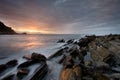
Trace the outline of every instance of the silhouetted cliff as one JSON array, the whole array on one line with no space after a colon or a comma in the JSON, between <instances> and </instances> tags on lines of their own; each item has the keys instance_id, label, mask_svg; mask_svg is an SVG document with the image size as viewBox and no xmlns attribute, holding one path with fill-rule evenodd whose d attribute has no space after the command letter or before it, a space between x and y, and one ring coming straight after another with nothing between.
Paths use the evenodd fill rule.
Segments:
<instances>
[{"instance_id":1,"label":"silhouetted cliff","mask_svg":"<svg viewBox=\"0 0 120 80\"><path fill-rule=\"evenodd\" d=\"M0 34L17 34L11 27L7 27L4 23L0 21Z\"/></svg>"}]
</instances>

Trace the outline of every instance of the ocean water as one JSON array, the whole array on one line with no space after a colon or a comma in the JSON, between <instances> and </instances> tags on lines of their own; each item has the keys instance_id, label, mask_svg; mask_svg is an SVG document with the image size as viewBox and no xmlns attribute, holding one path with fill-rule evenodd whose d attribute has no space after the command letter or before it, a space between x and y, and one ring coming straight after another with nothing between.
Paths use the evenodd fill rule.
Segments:
<instances>
[{"instance_id":1,"label":"ocean water","mask_svg":"<svg viewBox=\"0 0 120 80\"><path fill-rule=\"evenodd\" d=\"M66 41L70 39L79 39L85 35L75 34L60 34L62 35L58 34L42 34L40 35L0 35L0 64L5 63L10 60L13 59L19 59L23 56L28 54L32 54L30 53L35 52L43 54L47 57L48 57L56 51L63 45L65 44L63 43L58 43L56 42L60 39L65 39Z\"/></svg>"}]
</instances>

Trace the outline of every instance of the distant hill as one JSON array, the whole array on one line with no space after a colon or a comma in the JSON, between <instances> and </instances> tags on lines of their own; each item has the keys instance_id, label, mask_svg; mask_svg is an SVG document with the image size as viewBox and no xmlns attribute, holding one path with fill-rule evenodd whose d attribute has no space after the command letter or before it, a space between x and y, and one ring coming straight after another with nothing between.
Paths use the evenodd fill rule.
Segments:
<instances>
[{"instance_id":1,"label":"distant hill","mask_svg":"<svg viewBox=\"0 0 120 80\"><path fill-rule=\"evenodd\" d=\"M2 22L0 20L0 34L17 34L12 28L7 26Z\"/></svg>"}]
</instances>

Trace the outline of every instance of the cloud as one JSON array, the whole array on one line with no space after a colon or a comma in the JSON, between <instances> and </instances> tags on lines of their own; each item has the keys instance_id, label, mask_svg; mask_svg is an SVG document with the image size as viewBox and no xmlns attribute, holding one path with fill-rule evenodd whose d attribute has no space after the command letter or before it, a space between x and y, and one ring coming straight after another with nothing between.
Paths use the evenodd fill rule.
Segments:
<instances>
[{"instance_id":1,"label":"cloud","mask_svg":"<svg viewBox=\"0 0 120 80\"><path fill-rule=\"evenodd\" d=\"M13 25L16 29L20 28L24 28L24 26L29 25L36 26L36 28L40 30L41 28L43 29L44 27L44 30L56 33L61 33L61 31L64 33L72 33L77 32L75 33L80 33L87 30L93 30L99 29L101 28L106 30L106 32L107 32L112 29L115 31L117 28L120 29L119 26L115 26L118 25L119 25L120 19L120 8L119 10L120 4L120 0L13 0L1 0L0 5L0 19L6 22L7 24L12 26ZM112 24L113 26L110 25ZM30 24L31 23L33 24Z\"/></svg>"}]
</instances>

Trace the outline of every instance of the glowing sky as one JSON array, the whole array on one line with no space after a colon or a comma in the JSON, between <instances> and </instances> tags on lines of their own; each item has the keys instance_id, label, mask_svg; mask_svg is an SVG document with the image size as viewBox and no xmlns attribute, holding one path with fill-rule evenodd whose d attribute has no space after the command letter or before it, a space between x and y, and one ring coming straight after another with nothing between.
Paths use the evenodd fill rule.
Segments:
<instances>
[{"instance_id":1,"label":"glowing sky","mask_svg":"<svg viewBox=\"0 0 120 80\"><path fill-rule=\"evenodd\" d=\"M47 33L70 34L68 33L75 34L89 34L87 33L96 34L103 34L116 33L120 33L120 0L0 0L0 20L9 26L10 26L14 29L19 32L23 32L42 33Z\"/></svg>"}]
</instances>

